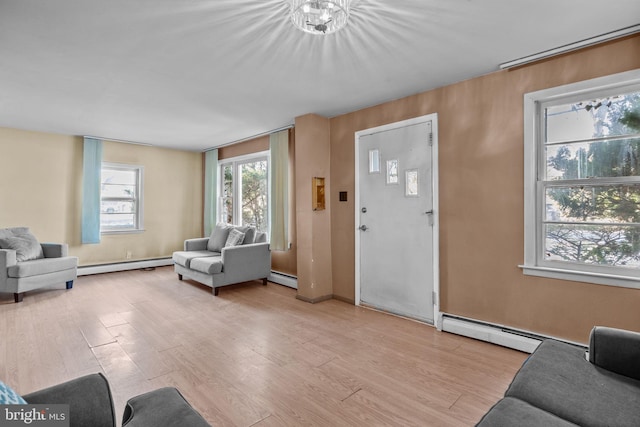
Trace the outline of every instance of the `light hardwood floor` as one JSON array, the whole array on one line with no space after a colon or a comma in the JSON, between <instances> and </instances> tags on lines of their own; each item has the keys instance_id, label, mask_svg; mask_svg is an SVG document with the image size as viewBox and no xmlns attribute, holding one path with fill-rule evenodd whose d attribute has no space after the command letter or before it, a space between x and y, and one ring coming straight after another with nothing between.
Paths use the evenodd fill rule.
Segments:
<instances>
[{"instance_id":1,"label":"light hardwood floor","mask_svg":"<svg viewBox=\"0 0 640 427\"><path fill-rule=\"evenodd\" d=\"M0 378L23 394L89 373L104 372L110 383L119 419L128 398L164 386L176 386L190 402L214 426L471 426L500 398L527 354L442 332L426 325L333 300L313 305L295 299L295 291L272 283L263 286L258 282L223 288L215 298L209 288L187 280L180 282L170 267L147 271L132 271L79 277L69 292L60 287L27 293L22 303L14 304L12 294L0 294Z\"/></svg>"}]
</instances>

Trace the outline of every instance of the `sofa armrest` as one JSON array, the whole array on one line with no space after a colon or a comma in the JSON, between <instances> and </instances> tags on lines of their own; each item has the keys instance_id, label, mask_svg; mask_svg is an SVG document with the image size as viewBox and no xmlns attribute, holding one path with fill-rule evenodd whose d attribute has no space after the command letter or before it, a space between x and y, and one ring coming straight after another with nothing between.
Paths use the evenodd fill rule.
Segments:
<instances>
[{"instance_id":1,"label":"sofa armrest","mask_svg":"<svg viewBox=\"0 0 640 427\"><path fill-rule=\"evenodd\" d=\"M7 272L7 268L17 264L17 251L10 249L0 249L0 285L8 278Z\"/></svg>"},{"instance_id":2,"label":"sofa armrest","mask_svg":"<svg viewBox=\"0 0 640 427\"><path fill-rule=\"evenodd\" d=\"M196 251L207 250L207 246L209 239L208 237L204 238L200 238L188 239L184 241L184 250L187 251Z\"/></svg>"},{"instance_id":3,"label":"sofa armrest","mask_svg":"<svg viewBox=\"0 0 640 427\"><path fill-rule=\"evenodd\" d=\"M107 379L102 374L98 373L78 378L35 392L22 396L29 404L68 404L70 413L70 427L90 426L95 427L116 427L116 420L112 396Z\"/></svg>"},{"instance_id":4,"label":"sofa armrest","mask_svg":"<svg viewBox=\"0 0 640 427\"><path fill-rule=\"evenodd\" d=\"M129 399L124 410L122 427L148 427L171 426L206 427L211 427L209 423L195 410L176 388L170 387L165 387Z\"/></svg>"},{"instance_id":5,"label":"sofa armrest","mask_svg":"<svg viewBox=\"0 0 640 427\"><path fill-rule=\"evenodd\" d=\"M41 247L42 247L45 258L59 258L68 256L68 245L64 243L41 243Z\"/></svg>"},{"instance_id":6,"label":"sofa armrest","mask_svg":"<svg viewBox=\"0 0 640 427\"><path fill-rule=\"evenodd\" d=\"M640 333L625 330L606 327L596 326L591 330L589 345L589 361L595 365L612 372L639 380L640 380Z\"/></svg>"},{"instance_id":7,"label":"sofa armrest","mask_svg":"<svg viewBox=\"0 0 640 427\"><path fill-rule=\"evenodd\" d=\"M265 278L269 275L271 267L271 260L269 243L255 243L236 246L232 246L223 248L221 254L223 266L223 271L228 275L238 275L239 278L249 277L258 278Z\"/></svg>"}]
</instances>

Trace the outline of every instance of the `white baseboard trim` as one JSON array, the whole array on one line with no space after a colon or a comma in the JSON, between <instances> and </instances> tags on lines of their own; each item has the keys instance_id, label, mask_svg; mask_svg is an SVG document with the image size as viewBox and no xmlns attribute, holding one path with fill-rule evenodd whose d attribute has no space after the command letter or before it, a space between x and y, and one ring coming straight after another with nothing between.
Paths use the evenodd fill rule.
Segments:
<instances>
[{"instance_id":1,"label":"white baseboard trim","mask_svg":"<svg viewBox=\"0 0 640 427\"><path fill-rule=\"evenodd\" d=\"M268 278L268 281L289 287L297 290L297 277L274 271L272 271Z\"/></svg>"},{"instance_id":2,"label":"white baseboard trim","mask_svg":"<svg viewBox=\"0 0 640 427\"><path fill-rule=\"evenodd\" d=\"M173 265L173 262L171 258L162 258L160 259L156 259L136 261L86 266L78 267L78 276L97 274L139 269ZM268 278L268 281L296 289L297 289L297 277L278 272L272 271Z\"/></svg>"},{"instance_id":3,"label":"white baseboard trim","mask_svg":"<svg viewBox=\"0 0 640 427\"><path fill-rule=\"evenodd\" d=\"M442 331L448 332L480 340L528 353L532 353L542 341L547 337L531 333L471 319L463 318L442 313L441 326Z\"/></svg>"},{"instance_id":4,"label":"white baseboard trim","mask_svg":"<svg viewBox=\"0 0 640 427\"><path fill-rule=\"evenodd\" d=\"M173 265L173 262L171 258L159 258L161 259L156 259L126 262L96 265L78 267L78 276L97 274L139 269Z\"/></svg>"}]
</instances>

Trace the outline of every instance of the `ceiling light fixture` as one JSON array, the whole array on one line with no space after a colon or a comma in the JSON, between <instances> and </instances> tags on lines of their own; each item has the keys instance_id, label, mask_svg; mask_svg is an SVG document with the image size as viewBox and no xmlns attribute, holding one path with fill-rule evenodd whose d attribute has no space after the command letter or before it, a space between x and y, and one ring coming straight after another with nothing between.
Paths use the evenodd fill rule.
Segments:
<instances>
[{"instance_id":1,"label":"ceiling light fixture","mask_svg":"<svg viewBox=\"0 0 640 427\"><path fill-rule=\"evenodd\" d=\"M336 32L346 25L349 15L349 9L351 0L329 0L325 1L315 0L292 0L291 15L291 20L296 27L308 33L315 34L328 34Z\"/></svg>"}]
</instances>

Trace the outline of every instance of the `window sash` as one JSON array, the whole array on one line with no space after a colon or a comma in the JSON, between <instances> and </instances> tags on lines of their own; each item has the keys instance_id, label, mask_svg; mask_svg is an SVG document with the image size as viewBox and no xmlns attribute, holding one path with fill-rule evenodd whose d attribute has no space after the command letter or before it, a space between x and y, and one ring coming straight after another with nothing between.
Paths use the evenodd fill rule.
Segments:
<instances>
[{"instance_id":1,"label":"window sash","mask_svg":"<svg viewBox=\"0 0 640 427\"><path fill-rule=\"evenodd\" d=\"M101 177L101 188L109 187L128 186L133 187L132 195L127 196L103 196L101 193L100 204L100 229L101 233L110 233L140 231L143 229L142 220L142 197L143 167L138 165L131 165L108 163L103 163L101 172L110 171L118 171L133 172L133 183L129 182L115 182L117 183L104 182ZM116 222L105 220L108 218L117 218L119 217L130 217L132 221L121 224L109 224L109 222ZM108 208L103 210L103 205L105 202L114 204L115 206L111 212ZM126 210L126 204L133 204L132 210Z\"/></svg>"},{"instance_id":2,"label":"window sash","mask_svg":"<svg viewBox=\"0 0 640 427\"><path fill-rule=\"evenodd\" d=\"M230 218L233 225L242 225L243 221L242 176L241 169L243 165L265 161L267 166L266 169L265 196L267 201L264 232L269 230L269 219L269 152L267 151L221 160L220 161L220 182L218 192L218 198L219 208L218 221L228 223ZM230 167L231 173L231 187L228 193L225 190L225 169ZM225 211L225 206L232 206L232 212Z\"/></svg>"},{"instance_id":3,"label":"window sash","mask_svg":"<svg viewBox=\"0 0 640 427\"><path fill-rule=\"evenodd\" d=\"M545 142L545 121L544 112L549 106L576 103L589 98L600 98L640 91L640 70L633 71L526 94L524 100L525 146L525 213L524 217L525 235L525 249L524 264L520 266L525 274L553 278L635 288L640 288L640 269L616 266L587 264L583 262L561 261L546 259L545 254L546 227L550 225L574 225L574 221L548 221L546 215L546 201L545 197L547 189L574 186L592 187L640 184L640 176L596 177L588 177L576 179L546 179L547 158L546 148L563 144L585 144L636 138L640 137L638 133L562 141ZM625 227L637 227L636 222L621 223ZM613 224L596 223L597 226L605 227ZM590 223L579 222L580 226Z\"/></svg>"}]
</instances>

